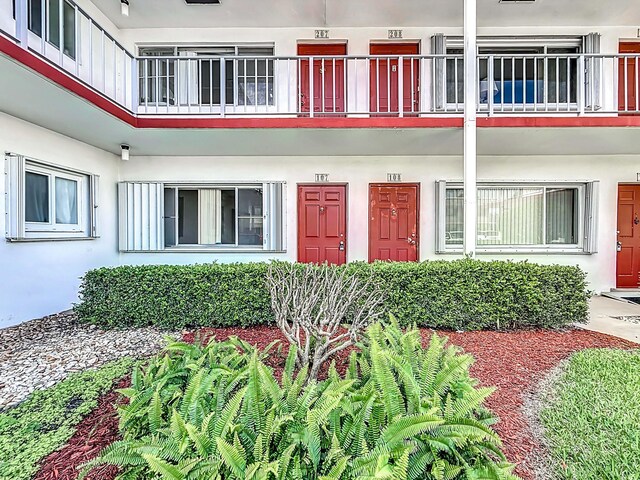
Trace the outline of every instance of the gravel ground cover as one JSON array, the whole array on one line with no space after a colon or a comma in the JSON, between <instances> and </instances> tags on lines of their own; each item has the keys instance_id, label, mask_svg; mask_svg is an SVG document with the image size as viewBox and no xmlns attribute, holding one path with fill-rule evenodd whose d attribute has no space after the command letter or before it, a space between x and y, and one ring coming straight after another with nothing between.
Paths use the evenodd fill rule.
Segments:
<instances>
[{"instance_id":1,"label":"gravel ground cover","mask_svg":"<svg viewBox=\"0 0 640 480\"><path fill-rule=\"evenodd\" d=\"M119 330L103 331L91 325L80 324L73 314L59 314L27 322L14 327L0 330L0 412L19 403L35 390L49 388L65 378L71 373L99 367L106 363L123 357L142 358L157 352L164 343L163 334L151 328L131 330Z\"/></svg>"},{"instance_id":2,"label":"gravel ground cover","mask_svg":"<svg viewBox=\"0 0 640 480\"><path fill-rule=\"evenodd\" d=\"M516 472L526 480L533 480L544 451L542 443L534 434L525 414L525 397L535 391L540 381L561 361L570 356L573 352L587 348L614 348L633 349L638 345L611 336L584 330L564 331L529 331L502 333L498 332L437 332L450 338L450 342L461 347L477 359L471 372L484 385L491 385L499 387L487 404L500 418L500 422L494 427L504 442L504 451L510 461L518 464ZM56 476L35 477L41 479L73 480L78 466L90 458L86 455L78 455L78 449L88 442L93 442L94 435L91 425L111 425L111 432L98 428L103 436L87 447L97 453L97 445L107 446L117 435L117 421L113 421L115 409L108 404L98 408L90 418L69 442L70 447L55 453L44 462L41 472L52 471L49 465L66 465L63 475L60 470ZM213 335L220 341L233 334L259 347L264 347L274 340L284 340L278 329L271 327L257 327L249 329L234 328L206 329L184 335L185 341L193 341L195 337L206 338ZM270 363L275 369L281 368L285 354L275 352ZM112 471L100 472L99 480L114 480L116 473ZM432 330L422 330L425 343L432 334ZM344 365L343 358L338 363L338 369Z\"/></svg>"}]
</instances>

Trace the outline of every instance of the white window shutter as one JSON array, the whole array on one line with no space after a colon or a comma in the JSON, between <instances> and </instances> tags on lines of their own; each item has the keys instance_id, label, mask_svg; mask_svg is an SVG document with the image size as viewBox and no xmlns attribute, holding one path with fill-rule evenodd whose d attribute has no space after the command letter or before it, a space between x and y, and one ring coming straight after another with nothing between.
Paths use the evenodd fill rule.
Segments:
<instances>
[{"instance_id":1,"label":"white window shutter","mask_svg":"<svg viewBox=\"0 0 640 480\"><path fill-rule=\"evenodd\" d=\"M598 252L598 213L599 191L599 182L597 181L586 183L585 192L585 210L584 233L584 252L591 254Z\"/></svg>"},{"instance_id":2,"label":"white window shutter","mask_svg":"<svg viewBox=\"0 0 640 480\"><path fill-rule=\"evenodd\" d=\"M432 106L432 110L444 110L446 106L446 60L443 58L436 58L434 61L434 90L435 96L431 101L435 103ZM431 53L434 55L446 55L446 38L444 34L439 33L432 36L431 41Z\"/></svg>"},{"instance_id":3,"label":"white window shutter","mask_svg":"<svg viewBox=\"0 0 640 480\"><path fill-rule=\"evenodd\" d=\"M286 210L285 206L286 190L286 185L282 182L263 183L264 226L264 249L270 251L282 251L286 250Z\"/></svg>"},{"instance_id":4,"label":"white window shutter","mask_svg":"<svg viewBox=\"0 0 640 480\"><path fill-rule=\"evenodd\" d=\"M92 238L100 238L99 225L99 177L98 175L91 175L90 178L89 212L90 218L90 229L89 236Z\"/></svg>"},{"instance_id":5,"label":"white window shutter","mask_svg":"<svg viewBox=\"0 0 640 480\"><path fill-rule=\"evenodd\" d=\"M156 182L120 182L118 186L119 220L119 251L158 251L164 249L164 187L162 183Z\"/></svg>"},{"instance_id":6,"label":"white window shutter","mask_svg":"<svg viewBox=\"0 0 640 480\"><path fill-rule=\"evenodd\" d=\"M601 83L603 75L603 63L601 58L593 57L586 57L585 61L586 107L591 111L599 110L601 101L600 97ZM583 52L586 54L599 54L601 51L601 35L596 32L592 32L584 37L583 44Z\"/></svg>"},{"instance_id":7,"label":"white window shutter","mask_svg":"<svg viewBox=\"0 0 640 480\"><path fill-rule=\"evenodd\" d=\"M436 253L442 253L446 252L446 243L445 239L446 227L446 181L436 181L435 188L436 196L435 194L436 216Z\"/></svg>"},{"instance_id":8,"label":"white window shutter","mask_svg":"<svg viewBox=\"0 0 640 480\"><path fill-rule=\"evenodd\" d=\"M5 159L5 237L9 240L20 240L25 238L24 205L25 163L24 157L13 154L7 154Z\"/></svg>"}]
</instances>

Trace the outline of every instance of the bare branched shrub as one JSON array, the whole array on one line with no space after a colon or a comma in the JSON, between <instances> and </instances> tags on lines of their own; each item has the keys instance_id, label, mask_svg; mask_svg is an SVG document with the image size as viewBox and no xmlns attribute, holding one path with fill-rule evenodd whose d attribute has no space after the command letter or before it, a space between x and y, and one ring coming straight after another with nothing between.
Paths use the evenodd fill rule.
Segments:
<instances>
[{"instance_id":1,"label":"bare branched shrub","mask_svg":"<svg viewBox=\"0 0 640 480\"><path fill-rule=\"evenodd\" d=\"M277 324L289 342L297 347L297 368L309 367L309 379L316 379L322 365L334 355L359 341L361 335L368 325L379 318L383 312L384 295L378 284L370 277L364 280L349 272L344 268L325 265L299 265L274 261L270 266L266 277L271 296L271 303Z\"/></svg>"}]
</instances>

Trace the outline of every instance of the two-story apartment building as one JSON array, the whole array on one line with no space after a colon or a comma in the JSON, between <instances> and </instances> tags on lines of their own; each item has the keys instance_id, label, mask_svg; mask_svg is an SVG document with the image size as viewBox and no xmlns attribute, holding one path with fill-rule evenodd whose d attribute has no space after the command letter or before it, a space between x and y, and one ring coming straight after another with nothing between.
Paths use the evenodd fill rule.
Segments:
<instances>
[{"instance_id":1,"label":"two-story apartment building","mask_svg":"<svg viewBox=\"0 0 640 480\"><path fill-rule=\"evenodd\" d=\"M304 0L199 0L0 0L0 148L5 154L5 179L0 203L6 240L0 246L0 327L68 308L76 298L79 278L89 268L127 264L263 261L273 258L317 262L455 259L470 251L482 259L507 259L578 265L586 270L594 291L638 287L640 266L640 12L636 0L599 1L595 0L465 0L476 8L477 29L463 21L464 0Z\"/></svg>"}]
</instances>

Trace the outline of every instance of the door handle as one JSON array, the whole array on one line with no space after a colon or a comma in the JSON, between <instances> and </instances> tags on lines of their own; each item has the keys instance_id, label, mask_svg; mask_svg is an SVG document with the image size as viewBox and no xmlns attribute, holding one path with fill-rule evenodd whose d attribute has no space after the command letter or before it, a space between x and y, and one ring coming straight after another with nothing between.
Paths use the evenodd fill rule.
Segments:
<instances>
[{"instance_id":1,"label":"door handle","mask_svg":"<svg viewBox=\"0 0 640 480\"><path fill-rule=\"evenodd\" d=\"M618 241L616 243L616 250L617 252L621 252L622 250L622 242Z\"/></svg>"},{"instance_id":2,"label":"door handle","mask_svg":"<svg viewBox=\"0 0 640 480\"><path fill-rule=\"evenodd\" d=\"M345 251L345 243L344 241L340 241L339 246L339 251Z\"/></svg>"},{"instance_id":3,"label":"door handle","mask_svg":"<svg viewBox=\"0 0 640 480\"><path fill-rule=\"evenodd\" d=\"M413 246L414 245L416 245L416 240L414 238L410 237L408 237L407 240L409 244Z\"/></svg>"}]
</instances>

